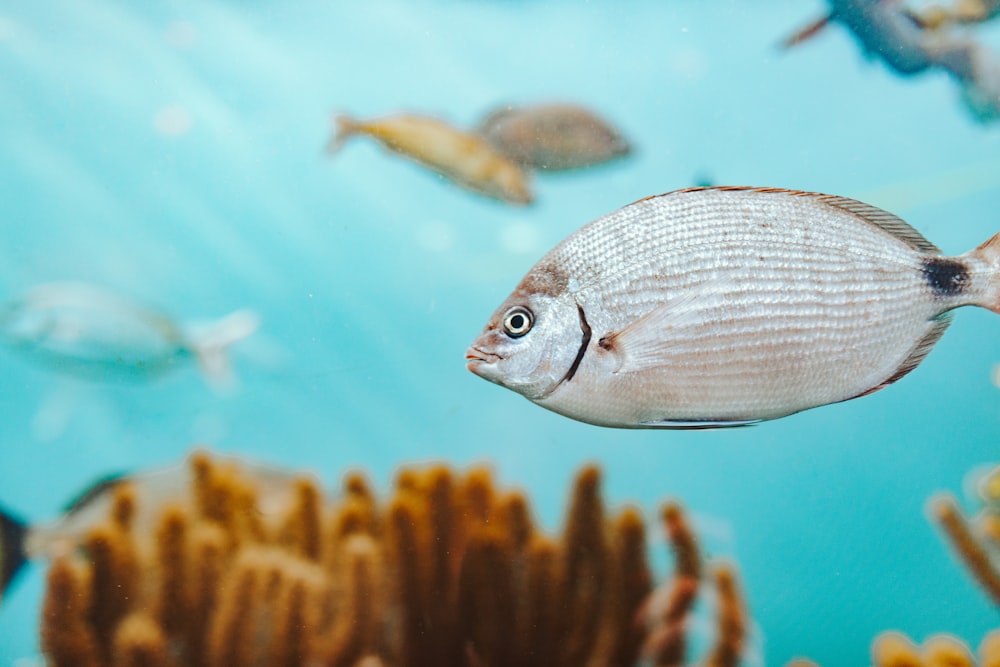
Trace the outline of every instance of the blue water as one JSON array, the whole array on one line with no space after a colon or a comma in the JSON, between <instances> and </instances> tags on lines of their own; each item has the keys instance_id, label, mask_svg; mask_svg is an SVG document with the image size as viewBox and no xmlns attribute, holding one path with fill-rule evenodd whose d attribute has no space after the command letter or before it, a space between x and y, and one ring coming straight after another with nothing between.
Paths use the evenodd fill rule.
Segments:
<instances>
[{"instance_id":1,"label":"blue water","mask_svg":"<svg viewBox=\"0 0 1000 667\"><path fill-rule=\"evenodd\" d=\"M529 489L542 523L556 528L571 477L584 461L601 462L609 503L637 502L651 519L663 498L679 497L692 512L709 553L735 561L754 621L748 664L779 665L801 654L828 666L866 664L871 638L892 627L919 639L943 630L977 643L998 615L954 559L925 515L926 500L939 489L962 495L962 478L974 467L1000 458L1000 393L989 378L1000 357L1000 317L965 308L927 361L903 382L875 395L746 429L706 432L614 431L571 422L466 372L462 354L489 314L544 251L585 222L633 200L696 183L770 185L856 196L899 213L948 253L965 252L1000 229L1000 127L974 124L944 74L902 79L866 57L838 25L788 54L776 49L777 41L824 11L822 2L513 2L117 2L57 0L0 4L0 301L53 279L91 282L155 306L184 323L209 320L246 306L264 318L260 333L233 350L240 388L216 392L191 364L157 381L92 383L65 377L9 349L0 349L0 504L34 521L53 517L63 502L100 473L177 461L196 442L317 471L333 485L347 468L363 466L382 487L401 463L493 461L502 481ZM536 178L537 204L521 210L472 195L359 139L331 160L322 155L333 111L372 116L404 110L435 114L468 126L496 104L575 100L613 118L638 148L633 158L588 171ZM35 656L43 571L37 563L16 583L0 609L0 663ZM665 573L668 560L654 537L657 568Z\"/></svg>"}]
</instances>

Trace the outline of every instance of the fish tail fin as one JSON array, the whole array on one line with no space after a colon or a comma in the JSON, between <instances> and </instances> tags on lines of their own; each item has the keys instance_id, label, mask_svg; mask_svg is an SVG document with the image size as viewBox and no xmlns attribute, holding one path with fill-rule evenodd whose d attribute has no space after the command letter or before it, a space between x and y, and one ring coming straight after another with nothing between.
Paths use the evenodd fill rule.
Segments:
<instances>
[{"instance_id":1,"label":"fish tail fin","mask_svg":"<svg viewBox=\"0 0 1000 667\"><path fill-rule=\"evenodd\" d=\"M227 384L233 380L232 371L228 356L228 350L234 344L252 335L260 327L260 317L255 311L244 309L234 312L213 323L198 334L190 344L191 351L195 354L200 368L207 378L214 383Z\"/></svg>"},{"instance_id":2,"label":"fish tail fin","mask_svg":"<svg viewBox=\"0 0 1000 667\"><path fill-rule=\"evenodd\" d=\"M780 45L781 49L788 49L796 46L812 38L826 27L832 21L832 14L828 14L803 27L782 41Z\"/></svg>"},{"instance_id":3,"label":"fish tail fin","mask_svg":"<svg viewBox=\"0 0 1000 667\"><path fill-rule=\"evenodd\" d=\"M999 232L973 250L966 255L986 264L989 271L989 277L982 297L975 303L1000 315L1000 234Z\"/></svg>"},{"instance_id":4,"label":"fish tail fin","mask_svg":"<svg viewBox=\"0 0 1000 667\"><path fill-rule=\"evenodd\" d=\"M0 508L0 599L1 601L8 586L25 564L27 560L24 544L28 528L23 521L4 510Z\"/></svg>"},{"instance_id":5,"label":"fish tail fin","mask_svg":"<svg viewBox=\"0 0 1000 667\"><path fill-rule=\"evenodd\" d=\"M338 152L347 140L360 131L360 124L348 115L344 114L336 114L333 119L333 133L330 140L325 147L325 154L332 155Z\"/></svg>"}]
</instances>

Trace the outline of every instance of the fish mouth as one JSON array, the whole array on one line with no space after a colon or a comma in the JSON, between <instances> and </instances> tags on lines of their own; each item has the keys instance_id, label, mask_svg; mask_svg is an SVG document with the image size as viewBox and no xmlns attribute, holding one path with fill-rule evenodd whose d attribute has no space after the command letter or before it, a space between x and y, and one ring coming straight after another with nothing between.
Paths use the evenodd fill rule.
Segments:
<instances>
[{"instance_id":1,"label":"fish mouth","mask_svg":"<svg viewBox=\"0 0 1000 667\"><path fill-rule=\"evenodd\" d=\"M492 364L504 358L501 355L485 351L473 345L468 348L465 355L467 361L466 368L473 373L480 374L480 366L484 364Z\"/></svg>"}]
</instances>

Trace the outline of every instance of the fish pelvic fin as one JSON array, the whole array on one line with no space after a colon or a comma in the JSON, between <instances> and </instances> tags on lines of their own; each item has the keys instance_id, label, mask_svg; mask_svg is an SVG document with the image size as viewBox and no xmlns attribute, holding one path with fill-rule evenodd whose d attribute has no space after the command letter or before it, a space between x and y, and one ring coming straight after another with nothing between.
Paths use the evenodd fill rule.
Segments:
<instances>
[{"instance_id":1,"label":"fish pelvic fin","mask_svg":"<svg viewBox=\"0 0 1000 667\"><path fill-rule=\"evenodd\" d=\"M325 148L326 155L334 155L340 150L345 142L360 131L360 124L348 115L344 114L338 114L333 117L333 133Z\"/></svg>"},{"instance_id":2,"label":"fish pelvic fin","mask_svg":"<svg viewBox=\"0 0 1000 667\"><path fill-rule=\"evenodd\" d=\"M734 419L730 420L724 419L701 419L683 420L665 419L663 420L652 420L639 422L641 426L649 428L656 428L680 430L701 430L731 428L751 426L761 423L764 419Z\"/></svg>"},{"instance_id":3,"label":"fish pelvic fin","mask_svg":"<svg viewBox=\"0 0 1000 667\"><path fill-rule=\"evenodd\" d=\"M4 510L0 508L0 600L1 602L8 586L23 567L27 560L25 549L25 538L28 531L27 525L23 521Z\"/></svg>"},{"instance_id":4,"label":"fish pelvic fin","mask_svg":"<svg viewBox=\"0 0 1000 667\"><path fill-rule=\"evenodd\" d=\"M255 311L243 309L234 312L213 323L190 340L187 346L196 358L200 368L211 383L224 386L232 383L234 379L227 352L231 346L253 334L260 327L260 317Z\"/></svg>"},{"instance_id":5,"label":"fish pelvic fin","mask_svg":"<svg viewBox=\"0 0 1000 667\"><path fill-rule=\"evenodd\" d=\"M988 309L1000 315L1000 233L998 233L970 252L966 256L985 264L988 275L985 288L980 298L974 304Z\"/></svg>"}]
</instances>

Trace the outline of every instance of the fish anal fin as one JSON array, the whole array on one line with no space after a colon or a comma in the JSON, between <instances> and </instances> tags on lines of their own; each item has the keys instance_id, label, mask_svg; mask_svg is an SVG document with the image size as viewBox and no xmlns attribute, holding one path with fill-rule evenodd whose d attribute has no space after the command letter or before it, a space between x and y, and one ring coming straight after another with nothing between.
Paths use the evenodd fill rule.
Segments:
<instances>
[{"instance_id":1,"label":"fish anal fin","mask_svg":"<svg viewBox=\"0 0 1000 667\"><path fill-rule=\"evenodd\" d=\"M728 420L724 419L686 420L665 419L663 420L653 420L639 422L643 427L683 430L701 430L750 426L757 424L763 421L762 419L738 419Z\"/></svg>"},{"instance_id":2,"label":"fish anal fin","mask_svg":"<svg viewBox=\"0 0 1000 667\"><path fill-rule=\"evenodd\" d=\"M884 381L865 391L849 398L857 398L874 393L898 381L917 367L926 357L944 333L951 321L950 313L946 313L935 319L932 327L917 343L906 358L890 377Z\"/></svg>"}]
</instances>

